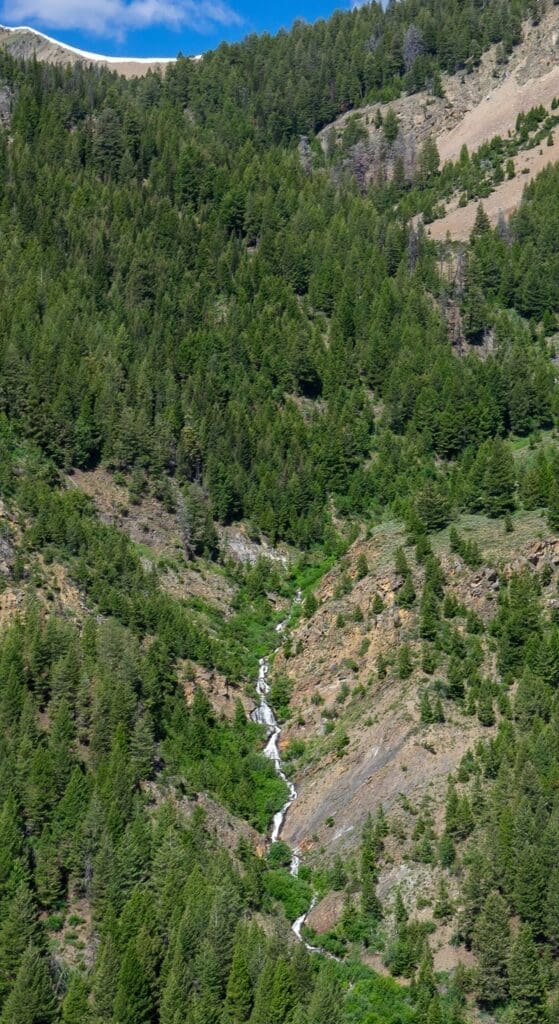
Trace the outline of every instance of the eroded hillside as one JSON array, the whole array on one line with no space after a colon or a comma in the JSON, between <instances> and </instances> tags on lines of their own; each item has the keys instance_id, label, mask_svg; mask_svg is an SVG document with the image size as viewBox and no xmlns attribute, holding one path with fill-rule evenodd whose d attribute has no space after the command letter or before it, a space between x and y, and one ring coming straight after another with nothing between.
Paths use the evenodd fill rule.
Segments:
<instances>
[{"instance_id":1,"label":"eroded hillside","mask_svg":"<svg viewBox=\"0 0 559 1024\"><path fill-rule=\"evenodd\" d=\"M354 163L365 170L365 180L374 180L383 165L392 175L395 160L402 159L406 171L415 165L421 147L429 138L436 141L442 165L458 160L464 145L471 155L496 136L507 137L514 132L518 116L540 106L548 110L559 93L559 11L553 5L538 25L527 19L523 26L523 39L505 62L497 46L483 54L476 69L442 77L441 96L424 91L404 96L387 104L373 104L347 113L319 133L323 147L332 147L334 137L340 143L350 121L364 132L364 139L357 144ZM557 138L551 144L539 146L521 153L513 159L516 175L496 185L483 201L492 224L496 224L500 215L508 216L519 205L525 186L547 165L557 160L559 152ZM434 239L467 239L474 224L477 201L461 204L457 195L447 205L445 213L427 226L427 233ZM400 123L400 134L393 148L387 148L379 118L385 117L389 108L396 114Z\"/></svg>"},{"instance_id":2,"label":"eroded hillside","mask_svg":"<svg viewBox=\"0 0 559 1024\"><path fill-rule=\"evenodd\" d=\"M441 866L418 853L417 820L427 808L433 838L444 830L444 809L449 775L456 773L468 752L494 735L499 703L488 714L481 696L456 701L449 692L448 679L458 667L457 662L475 664L475 677L496 678L496 648L490 628L499 608L500 595L510 578L523 573L545 579L544 602L549 614L558 607L554 582L559 561L559 543L538 511L516 514L513 532L505 533L502 523L477 516L463 517L455 526L463 540L478 547L475 568L453 549L448 529L433 537L432 548L444 578L445 641L436 654L430 653L424 600L426 569L405 548L416 598L402 597L407 578L395 566L407 537L404 528L393 524L376 527L369 537L357 540L342 563L325 575L315 592L319 608L295 628L289 646L276 657L274 672L290 677L292 690L289 721L285 731L285 752L295 771L299 797L289 811L283 836L313 863L332 862L338 854L346 862L358 849L367 817L383 808L393 826L378 890L389 906L397 888L402 891L410 908L416 911L435 901ZM329 931L344 912L344 893L330 892L311 914L308 923L319 931ZM469 951L448 948L449 931L437 929L431 940L441 968L459 960L469 963ZM426 712L426 707L433 710L438 696L441 702L438 714Z\"/></svg>"}]
</instances>

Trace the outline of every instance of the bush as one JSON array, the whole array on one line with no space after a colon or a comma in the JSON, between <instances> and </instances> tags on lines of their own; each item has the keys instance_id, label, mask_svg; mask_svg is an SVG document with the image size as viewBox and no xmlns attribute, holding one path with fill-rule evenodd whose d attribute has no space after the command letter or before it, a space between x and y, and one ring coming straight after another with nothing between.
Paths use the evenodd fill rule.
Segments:
<instances>
[{"instance_id":1,"label":"bush","mask_svg":"<svg viewBox=\"0 0 559 1024\"><path fill-rule=\"evenodd\" d=\"M267 855L267 863L271 869L286 867L290 867L292 856L292 852L288 844L281 840L272 843Z\"/></svg>"},{"instance_id":2,"label":"bush","mask_svg":"<svg viewBox=\"0 0 559 1024\"><path fill-rule=\"evenodd\" d=\"M282 722L288 715L290 702L293 690L293 681L286 675L280 674L273 677L270 688L269 699L278 719Z\"/></svg>"},{"instance_id":3,"label":"bush","mask_svg":"<svg viewBox=\"0 0 559 1024\"><path fill-rule=\"evenodd\" d=\"M264 890L273 899L281 903L289 920L293 922L308 909L312 895L310 886L300 878L292 876L286 868L279 868L265 873L264 878Z\"/></svg>"}]
</instances>

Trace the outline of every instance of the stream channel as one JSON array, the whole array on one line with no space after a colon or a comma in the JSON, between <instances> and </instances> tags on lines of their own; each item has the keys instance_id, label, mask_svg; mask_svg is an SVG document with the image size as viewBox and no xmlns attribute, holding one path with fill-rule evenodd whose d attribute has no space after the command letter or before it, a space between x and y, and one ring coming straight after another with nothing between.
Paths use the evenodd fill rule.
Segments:
<instances>
[{"instance_id":1,"label":"stream channel","mask_svg":"<svg viewBox=\"0 0 559 1024\"><path fill-rule=\"evenodd\" d=\"M279 744L282 731L273 710L268 701L270 687L268 682L269 668L269 658L261 658L259 664L259 670L256 687L260 702L252 713L252 719L267 729L267 739L263 754L273 762L276 772L288 787L288 798L282 807L274 816L269 841L269 846L278 840L288 811L297 798L297 790L292 781L288 779L283 769L279 748ZM298 940L302 942L302 929L315 902L314 896L309 907L292 925L292 929ZM290 871L293 876L297 877L300 864L300 854L293 849L291 858ZM282 622L276 628L277 633L282 635L288 623ZM306 944L308 951L321 952L319 948Z\"/></svg>"}]
</instances>

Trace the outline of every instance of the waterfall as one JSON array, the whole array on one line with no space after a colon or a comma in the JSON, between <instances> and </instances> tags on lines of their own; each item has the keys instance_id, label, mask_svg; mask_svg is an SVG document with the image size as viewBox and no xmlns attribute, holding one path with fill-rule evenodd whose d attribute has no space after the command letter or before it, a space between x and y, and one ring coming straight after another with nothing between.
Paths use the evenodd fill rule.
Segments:
<instances>
[{"instance_id":1,"label":"waterfall","mask_svg":"<svg viewBox=\"0 0 559 1024\"><path fill-rule=\"evenodd\" d=\"M279 743L282 731L274 713L268 701L269 687L268 679L269 669L269 658L261 658L259 664L259 670L256 688L261 701L252 713L252 719L265 727L268 731L267 741L263 751L265 757L271 760L279 777L285 782L288 788L288 798L280 810L274 815L270 837L270 844L278 840L284 823L287 812L297 797L297 791L295 786L287 777L283 770L279 748ZM292 855L290 870L292 875L297 876L300 862L300 856L294 851Z\"/></svg>"},{"instance_id":2,"label":"waterfall","mask_svg":"<svg viewBox=\"0 0 559 1024\"><path fill-rule=\"evenodd\" d=\"M297 790L292 781L288 779L283 769L279 747L282 730L268 701L270 687L268 682L269 670L269 658L260 658L256 687L259 698L259 704L251 714L253 720L267 729L267 739L263 752L265 756L273 762L276 772L288 787L288 798L280 810L274 815L269 840L270 845L278 840L288 811L297 797ZM298 940L302 941L302 928L315 903L314 896L309 909L293 923L292 929ZM291 856L290 871L292 876L297 877L300 865L300 854L294 849ZM287 626L287 620L276 625L276 632L281 635ZM296 604L300 602L301 596L299 591L295 599ZM307 944L309 950L315 952L320 951Z\"/></svg>"}]
</instances>

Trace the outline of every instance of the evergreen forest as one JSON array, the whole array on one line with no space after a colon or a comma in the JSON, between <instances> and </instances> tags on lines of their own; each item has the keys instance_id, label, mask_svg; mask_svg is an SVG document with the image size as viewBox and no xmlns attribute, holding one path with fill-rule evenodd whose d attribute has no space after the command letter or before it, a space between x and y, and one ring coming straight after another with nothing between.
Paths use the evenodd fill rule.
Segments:
<instances>
[{"instance_id":1,"label":"evergreen forest","mask_svg":"<svg viewBox=\"0 0 559 1024\"><path fill-rule=\"evenodd\" d=\"M459 1024L480 1020L536 1024L559 1022L559 619L555 568L504 574L489 622L455 600L432 539L439 535L461 565L483 572L485 555L459 524L476 516L513 535L515 517L538 510L550 536L559 534L559 394L556 381L559 299L559 165L547 167L529 187L511 220L493 228L481 205L467 245L433 243L415 213L431 211L450 180L473 190L470 162L443 173L431 146L414 181L388 180L368 186L317 137L339 114L422 90L440 96L443 74L470 73L494 43L507 56L545 12L542 0L403 0L363 5L273 36L257 36L129 81L103 68L43 64L0 53L0 83L12 105L0 133L0 1024ZM400 893L390 908L378 888L392 823L382 810L366 820L353 858L290 872L290 848L265 840L289 790L263 751L267 731L249 716L259 661L278 647L278 625L288 621L283 653L289 665L289 628L317 614L316 585L348 552L359 534L388 522L402 525L406 543L397 550L398 608L416 617L422 656L421 724L464 713L487 730L449 779L437 829L423 810L417 820L416 860L444 872L434 914L447 921L474 964L442 976L435 971L425 921L410 916ZM149 500L178 526L181 550L163 559L102 514L78 481L100 470L128 495L122 517ZM342 922L321 940L308 928L297 943L290 928L317 896L345 892ZM229 556L223 538L242 528L259 549L284 552L285 558L239 562ZM378 682L392 672L403 682L415 668L413 652L403 643L393 661L378 662ZM181 572L213 583L222 605L168 583ZM288 717L292 683L278 674L270 695L279 722ZM207 680L226 681L228 714L212 702ZM460 894L460 913L452 915L445 877ZM460 352L448 324L457 314L464 330ZM326 724L342 759L345 735ZM383 949L383 975L366 958ZM399 131L387 113L383 134ZM370 573L363 555L356 579Z\"/></svg>"}]
</instances>

